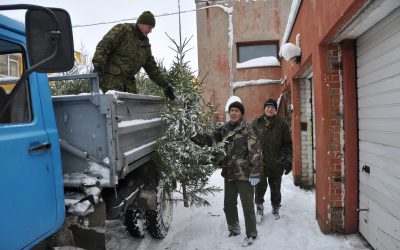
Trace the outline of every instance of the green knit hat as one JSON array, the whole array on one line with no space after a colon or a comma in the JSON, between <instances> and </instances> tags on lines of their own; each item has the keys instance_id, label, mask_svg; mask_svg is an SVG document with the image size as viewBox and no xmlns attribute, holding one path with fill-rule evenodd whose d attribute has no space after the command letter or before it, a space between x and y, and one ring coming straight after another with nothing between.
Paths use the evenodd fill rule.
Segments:
<instances>
[{"instance_id":1,"label":"green knit hat","mask_svg":"<svg viewBox=\"0 0 400 250\"><path fill-rule=\"evenodd\" d=\"M145 11L138 17L137 22L137 23L151 25L149 26L155 27L155 18L153 14L149 11Z\"/></svg>"}]
</instances>

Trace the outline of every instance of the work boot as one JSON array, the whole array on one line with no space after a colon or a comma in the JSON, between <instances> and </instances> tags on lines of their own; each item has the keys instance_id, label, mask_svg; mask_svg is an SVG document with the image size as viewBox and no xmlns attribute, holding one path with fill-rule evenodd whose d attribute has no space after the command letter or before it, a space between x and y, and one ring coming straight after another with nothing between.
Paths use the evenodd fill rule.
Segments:
<instances>
[{"instance_id":1,"label":"work boot","mask_svg":"<svg viewBox=\"0 0 400 250\"><path fill-rule=\"evenodd\" d=\"M256 236L247 236L242 242L242 247L246 247L254 244L254 242L256 238Z\"/></svg>"},{"instance_id":2,"label":"work boot","mask_svg":"<svg viewBox=\"0 0 400 250\"><path fill-rule=\"evenodd\" d=\"M275 217L275 220L280 219L279 211L279 207L273 207L272 209L272 213Z\"/></svg>"},{"instance_id":3,"label":"work boot","mask_svg":"<svg viewBox=\"0 0 400 250\"><path fill-rule=\"evenodd\" d=\"M228 225L229 234L228 237L236 236L240 234L241 229L239 225L239 222L236 222L236 223L232 225Z\"/></svg>"},{"instance_id":4,"label":"work boot","mask_svg":"<svg viewBox=\"0 0 400 250\"><path fill-rule=\"evenodd\" d=\"M264 212L264 208L262 203L258 204L256 204L256 220L257 224L260 224L262 221Z\"/></svg>"},{"instance_id":5,"label":"work boot","mask_svg":"<svg viewBox=\"0 0 400 250\"><path fill-rule=\"evenodd\" d=\"M232 231L230 231L228 237L233 237L241 234L239 233L241 232Z\"/></svg>"}]
</instances>

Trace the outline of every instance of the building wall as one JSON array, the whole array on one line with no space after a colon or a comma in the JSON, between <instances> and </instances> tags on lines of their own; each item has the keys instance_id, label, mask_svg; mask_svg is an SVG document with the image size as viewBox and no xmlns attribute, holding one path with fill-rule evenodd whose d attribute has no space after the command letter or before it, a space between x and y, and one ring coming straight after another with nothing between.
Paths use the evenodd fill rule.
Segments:
<instances>
[{"instance_id":1,"label":"building wall","mask_svg":"<svg viewBox=\"0 0 400 250\"><path fill-rule=\"evenodd\" d=\"M247 119L262 113L262 104L266 97L278 98L284 91L289 94L293 108L290 116L293 144L293 173L295 180L301 180L304 173L305 158L301 156L307 140L302 140L301 122L305 119L307 110L302 109L303 96L301 84L311 68L313 76L312 87L314 92L315 160L316 218L323 233L336 232L350 234L358 232L358 145L357 118L354 114L357 105L356 96L355 56L354 39L339 43L334 42L346 26L369 1L365 0L334 0L330 1L302 0L300 7L287 42L296 43L296 35L300 37L299 45L302 51L301 63L281 61L281 67L272 67L235 70L236 58L235 42L249 41L249 39L280 39L283 35L282 31L285 27L283 19L287 18L290 3L277 1L198 1L197 7L201 8L207 5L228 3L226 7L232 7L233 33L233 49L229 52L228 15L223 9L215 7L197 12L200 76L207 76L207 96L213 96L213 100L223 108L229 96L235 94L241 97L245 105ZM259 86L248 86L232 90L231 82L255 80L256 79L280 79L282 84L276 83ZM279 17L273 22L264 20L265 16L274 17L275 10L279 10ZM218 119L223 120L224 116L220 108Z\"/></svg>"},{"instance_id":2,"label":"building wall","mask_svg":"<svg viewBox=\"0 0 400 250\"><path fill-rule=\"evenodd\" d=\"M301 137L301 176L298 181L301 186L306 188L313 187L314 182L313 173L314 166L313 161L313 146L312 111L312 107L311 102L312 98L311 91L311 83L309 80L305 80L302 82L300 82L300 99L301 113L300 117ZM295 179L295 184L297 181Z\"/></svg>"},{"instance_id":3,"label":"building wall","mask_svg":"<svg viewBox=\"0 0 400 250\"><path fill-rule=\"evenodd\" d=\"M242 100L245 107L245 119L250 120L263 113L263 103L268 97L278 98L282 93L282 85L279 84L281 79L281 66L258 67L242 69L236 69L237 57L237 42L266 41L277 41L279 45L290 9L291 0L281 0L249 1L245 0L231 1L199 1L195 3L197 7L197 27L199 70L200 79L205 78L205 89L204 98L213 102L217 108L217 120L225 121L224 107L226 102L231 95L238 95ZM231 84L238 82L259 80L260 79L275 80L275 83L269 83L258 85L251 85L234 89Z\"/></svg>"},{"instance_id":4,"label":"building wall","mask_svg":"<svg viewBox=\"0 0 400 250\"><path fill-rule=\"evenodd\" d=\"M353 159L345 159L344 149L351 151L357 147L356 143L346 144L348 136L354 136L343 132L343 113L347 109L346 103L343 99L343 71L341 59L341 46L337 44L331 44L332 40L338 33L351 19L367 1L363 0L341 0L325 1L303 0L301 4L291 32L287 42L296 43L295 35L300 34L300 45L302 52L301 64L290 62L282 62L282 75L286 76L292 90L293 116L292 128L294 145L294 176L299 175L301 163L301 115L299 78L303 77L306 70L312 67L315 110L316 172L316 217L322 231L326 233L336 232L353 233L357 232L358 217L353 213L345 218L345 211L347 207L355 207L358 203L357 199L347 200L348 196L353 197L358 191L358 183L353 181L358 173L352 166L359 164ZM353 81L346 84L354 84Z\"/></svg>"}]
</instances>

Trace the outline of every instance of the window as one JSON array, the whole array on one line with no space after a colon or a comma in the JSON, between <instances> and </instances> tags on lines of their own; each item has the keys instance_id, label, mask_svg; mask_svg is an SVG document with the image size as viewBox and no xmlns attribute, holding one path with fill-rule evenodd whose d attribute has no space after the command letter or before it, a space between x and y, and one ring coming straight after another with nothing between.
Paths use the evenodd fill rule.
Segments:
<instances>
[{"instance_id":1,"label":"window","mask_svg":"<svg viewBox=\"0 0 400 250\"><path fill-rule=\"evenodd\" d=\"M20 60L18 59L22 58L22 55L20 54L11 54L7 55L0 55L0 76L12 76L17 77L19 76L20 68Z\"/></svg>"},{"instance_id":2,"label":"window","mask_svg":"<svg viewBox=\"0 0 400 250\"><path fill-rule=\"evenodd\" d=\"M23 48L16 44L4 40L0 40L0 124L19 123L26 123L32 121L32 109L28 81L22 82L20 87L17 90L16 85L18 80L22 73L24 57Z\"/></svg>"},{"instance_id":3,"label":"window","mask_svg":"<svg viewBox=\"0 0 400 250\"><path fill-rule=\"evenodd\" d=\"M278 45L278 41L260 41L256 42L247 42L237 43L237 53L238 63L242 63L256 58L265 57L276 57L277 59Z\"/></svg>"}]
</instances>

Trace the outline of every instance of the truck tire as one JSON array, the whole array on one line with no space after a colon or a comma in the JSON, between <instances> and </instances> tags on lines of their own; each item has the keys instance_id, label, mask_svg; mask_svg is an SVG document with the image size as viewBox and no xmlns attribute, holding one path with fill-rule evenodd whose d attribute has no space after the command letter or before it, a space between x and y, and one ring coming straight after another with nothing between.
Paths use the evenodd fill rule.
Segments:
<instances>
[{"instance_id":1,"label":"truck tire","mask_svg":"<svg viewBox=\"0 0 400 250\"><path fill-rule=\"evenodd\" d=\"M144 238L145 225L145 221L143 218L143 212L140 210L126 210L124 223L126 227L126 228L130 235L136 238Z\"/></svg>"},{"instance_id":2,"label":"truck tire","mask_svg":"<svg viewBox=\"0 0 400 250\"><path fill-rule=\"evenodd\" d=\"M173 206L170 191L165 187L163 182L161 180L157 187L156 194L157 203L156 210L147 210L145 213L147 224L147 229L150 235L154 238L159 239L163 239L167 234L172 217Z\"/></svg>"}]
</instances>

